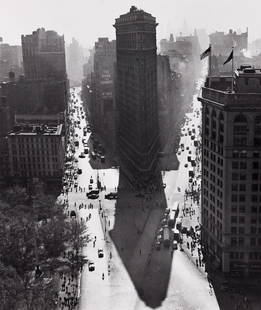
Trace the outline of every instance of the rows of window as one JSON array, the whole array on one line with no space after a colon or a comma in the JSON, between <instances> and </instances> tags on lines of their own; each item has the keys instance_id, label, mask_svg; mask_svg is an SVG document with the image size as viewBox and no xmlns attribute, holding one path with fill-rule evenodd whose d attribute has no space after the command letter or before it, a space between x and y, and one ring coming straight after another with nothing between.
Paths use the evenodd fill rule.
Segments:
<instances>
[{"instance_id":1,"label":"rows of window","mask_svg":"<svg viewBox=\"0 0 261 310\"><path fill-rule=\"evenodd\" d=\"M241 252L230 252L230 259L233 260L242 260L246 258L248 256L249 259L252 260L261 260L261 252L251 252L247 253Z\"/></svg>"}]
</instances>

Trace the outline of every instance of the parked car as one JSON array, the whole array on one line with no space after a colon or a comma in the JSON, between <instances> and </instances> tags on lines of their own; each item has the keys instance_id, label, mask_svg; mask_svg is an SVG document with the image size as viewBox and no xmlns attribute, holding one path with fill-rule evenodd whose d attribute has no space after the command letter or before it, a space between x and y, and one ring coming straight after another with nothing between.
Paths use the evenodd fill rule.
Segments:
<instances>
[{"instance_id":1,"label":"parked car","mask_svg":"<svg viewBox=\"0 0 261 310\"><path fill-rule=\"evenodd\" d=\"M78 168L77 172L78 174L82 174L82 169Z\"/></svg>"}]
</instances>

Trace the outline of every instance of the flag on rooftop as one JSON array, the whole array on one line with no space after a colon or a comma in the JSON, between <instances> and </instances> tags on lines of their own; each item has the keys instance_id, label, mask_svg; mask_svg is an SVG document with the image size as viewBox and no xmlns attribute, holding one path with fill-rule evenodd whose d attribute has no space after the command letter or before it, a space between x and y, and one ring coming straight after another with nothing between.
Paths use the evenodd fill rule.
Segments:
<instances>
[{"instance_id":1,"label":"flag on rooftop","mask_svg":"<svg viewBox=\"0 0 261 310\"><path fill-rule=\"evenodd\" d=\"M209 46L200 56L200 60L201 60L209 56L210 56L211 52L211 46Z\"/></svg>"},{"instance_id":2,"label":"flag on rooftop","mask_svg":"<svg viewBox=\"0 0 261 310\"><path fill-rule=\"evenodd\" d=\"M226 60L223 64L224 65L229 62L233 59L233 49L230 54Z\"/></svg>"}]
</instances>

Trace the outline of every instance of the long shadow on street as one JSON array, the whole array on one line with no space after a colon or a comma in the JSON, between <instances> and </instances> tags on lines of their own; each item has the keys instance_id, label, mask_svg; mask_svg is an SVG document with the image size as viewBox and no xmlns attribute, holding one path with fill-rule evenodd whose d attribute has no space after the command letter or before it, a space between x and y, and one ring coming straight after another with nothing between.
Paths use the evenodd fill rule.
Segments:
<instances>
[{"instance_id":1,"label":"long shadow on street","mask_svg":"<svg viewBox=\"0 0 261 310\"><path fill-rule=\"evenodd\" d=\"M171 248L164 248L162 244L160 249L156 249L155 245L158 232L162 225L162 220L167 204L164 192L161 175L158 176L157 183L161 185L159 190L144 195L135 193L128 185L124 176L120 172L118 198L116 206L115 219L115 224L113 229L110 233L112 239L140 297L149 307L154 308L159 307L166 297L171 269L172 257Z\"/></svg>"}]
</instances>

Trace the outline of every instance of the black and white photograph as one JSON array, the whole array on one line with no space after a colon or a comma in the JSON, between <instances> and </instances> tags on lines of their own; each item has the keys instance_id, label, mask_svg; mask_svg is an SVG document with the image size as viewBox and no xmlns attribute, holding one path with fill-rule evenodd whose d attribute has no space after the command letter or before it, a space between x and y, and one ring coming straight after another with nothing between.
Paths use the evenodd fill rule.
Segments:
<instances>
[{"instance_id":1,"label":"black and white photograph","mask_svg":"<svg viewBox=\"0 0 261 310\"><path fill-rule=\"evenodd\" d=\"M0 0L0 310L261 310L261 14L260 0L57 0Z\"/></svg>"}]
</instances>

